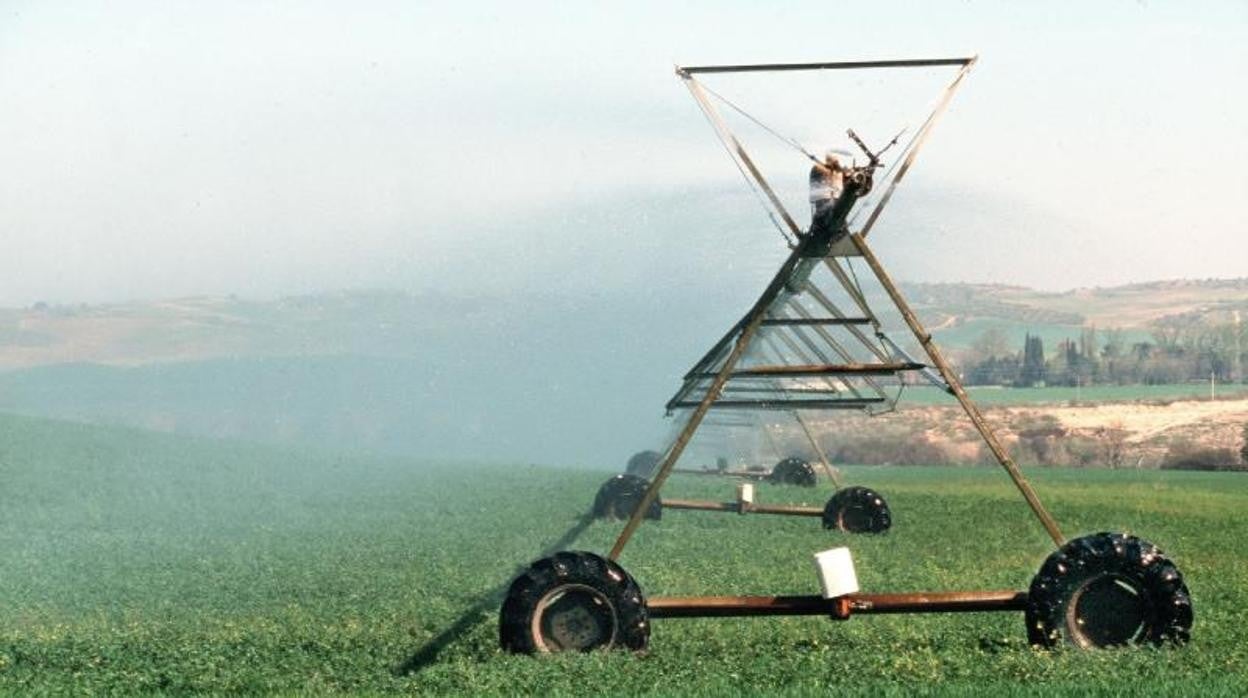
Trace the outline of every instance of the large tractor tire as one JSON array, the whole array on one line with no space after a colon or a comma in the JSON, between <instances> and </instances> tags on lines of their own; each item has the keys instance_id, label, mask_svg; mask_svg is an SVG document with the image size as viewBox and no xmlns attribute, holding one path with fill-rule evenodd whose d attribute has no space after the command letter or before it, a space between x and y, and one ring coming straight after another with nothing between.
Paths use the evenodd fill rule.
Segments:
<instances>
[{"instance_id":1,"label":"large tractor tire","mask_svg":"<svg viewBox=\"0 0 1248 698\"><path fill-rule=\"evenodd\" d=\"M891 527L891 511L882 496L873 490L865 487L855 486L839 490L826 503L822 517L824 528L854 533L883 533Z\"/></svg>"},{"instance_id":2,"label":"large tractor tire","mask_svg":"<svg viewBox=\"0 0 1248 698\"><path fill-rule=\"evenodd\" d=\"M771 471L767 481L778 484L786 484L807 487L814 487L817 482L817 475L813 466L807 460L797 457L789 457L778 462Z\"/></svg>"},{"instance_id":3,"label":"large tractor tire","mask_svg":"<svg viewBox=\"0 0 1248 698\"><path fill-rule=\"evenodd\" d=\"M662 459L662 454L656 451L650 450L644 450L636 453L629 458L626 467L626 473L649 479L654 473Z\"/></svg>"},{"instance_id":4,"label":"large tractor tire","mask_svg":"<svg viewBox=\"0 0 1248 698\"><path fill-rule=\"evenodd\" d=\"M628 519L643 498L649 483L646 479L630 474L621 474L612 477L601 486L595 498L592 509L592 514L596 518ZM657 520L661 518L662 510L660 498L656 497L646 512L644 518Z\"/></svg>"},{"instance_id":5,"label":"large tractor tire","mask_svg":"<svg viewBox=\"0 0 1248 698\"><path fill-rule=\"evenodd\" d=\"M1178 568L1154 545L1136 537L1119 533L1103 532L1071 540L1049 556L1030 585L1026 618L1029 641L1033 644L1048 647L1064 643L1084 649L1134 644L1182 644L1189 639L1193 616L1191 599Z\"/></svg>"},{"instance_id":6,"label":"large tractor tire","mask_svg":"<svg viewBox=\"0 0 1248 698\"><path fill-rule=\"evenodd\" d=\"M500 644L505 651L525 654L618 649L644 650L648 643L650 629L646 604L642 591L633 578L613 561L588 552L560 552L551 557L538 560L512 582L501 610L499 629Z\"/></svg>"}]
</instances>

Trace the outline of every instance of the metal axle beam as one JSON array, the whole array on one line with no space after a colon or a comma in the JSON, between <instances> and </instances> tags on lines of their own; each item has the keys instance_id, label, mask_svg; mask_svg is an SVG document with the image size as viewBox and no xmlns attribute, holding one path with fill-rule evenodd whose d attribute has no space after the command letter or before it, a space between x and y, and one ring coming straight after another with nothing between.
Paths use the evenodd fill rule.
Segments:
<instances>
[{"instance_id":1,"label":"metal axle beam","mask_svg":"<svg viewBox=\"0 0 1248 698\"><path fill-rule=\"evenodd\" d=\"M682 474L726 477L730 477L760 481L766 481L771 473L764 471L734 470L694 469L690 468L675 468L673 472ZM662 504L667 505L668 501L663 501ZM673 507L676 508L693 508L691 507Z\"/></svg>"},{"instance_id":2,"label":"metal axle beam","mask_svg":"<svg viewBox=\"0 0 1248 698\"><path fill-rule=\"evenodd\" d=\"M1019 611L1026 610L1028 594L1022 591L1003 590L999 591L932 592L892 594L853 594L827 599L820 596L724 596L656 597L646 600L650 618L734 617L820 615L845 620L855 613L866 614L929 613Z\"/></svg>"},{"instance_id":3,"label":"metal axle beam","mask_svg":"<svg viewBox=\"0 0 1248 698\"><path fill-rule=\"evenodd\" d=\"M716 502L699 500L667 499L661 501L661 506L666 509L676 509L731 512L744 514L749 513L821 517L823 513L823 508L793 505L769 505L744 502Z\"/></svg>"}]
</instances>

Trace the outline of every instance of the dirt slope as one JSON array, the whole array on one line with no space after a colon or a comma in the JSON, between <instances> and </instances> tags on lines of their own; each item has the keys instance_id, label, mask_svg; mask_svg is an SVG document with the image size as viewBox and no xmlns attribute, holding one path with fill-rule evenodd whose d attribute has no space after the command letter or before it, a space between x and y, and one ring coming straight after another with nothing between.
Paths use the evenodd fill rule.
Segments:
<instances>
[{"instance_id":1,"label":"dirt slope","mask_svg":"<svg viewBox=\"0 0 1248 698\"><path fill-rule=\"evenodd\" d=\"M1025 464L1128 467L1158 467L1169 456L1205 449L1226 449L1238 453L1244 442L1244 431L1248 424L1248 398L1216 400L1186 400L1170 402L1138 402L1077 405L1049 405L990 407L983 409L986 417L1020 462ZM878 417L859 416L818 422L820 437L835 460L906 463L945 462L959 463L986 462L990 459L973 427L957 405L909 407ZM795 448L801 444L797 434L787 434Z\"/></svg>"}]
</instances>

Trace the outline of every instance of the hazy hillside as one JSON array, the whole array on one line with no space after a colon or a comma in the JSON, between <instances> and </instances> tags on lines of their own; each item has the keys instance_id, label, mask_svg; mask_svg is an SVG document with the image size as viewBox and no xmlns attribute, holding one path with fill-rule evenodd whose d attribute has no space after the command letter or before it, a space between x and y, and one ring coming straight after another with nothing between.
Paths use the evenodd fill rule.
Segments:
<instances>
[{"instance_id":1,"label":"hazy hillside","mask_svg":"<svg viewBox=\"0 0 1248 698\"><path fill-rule=\"evenodd\" d=\"M718 317L720 324L738 317L751 290L740 286L708 297L703 288L696 299L678 296L652 297L644 294L563 298L414 295L383 291L359 291L285 298L267 302L207 297L112 305L38 306L22 309L0 309L0 370L63 363L94 363L123 366L204 359L344 355L427 358L430 351L476 343L488 337L510 341L538 329L562 332L564 341L583 338L584 331L610 326L609 318L593 319L596 313L612 314L622 323L634 322L654 310L663 309L665 322L655 326L656 317L634 324L630 332L669 332L697 321L690 316L695 309ZM989 324L1044 334L1073 336L1082 325L1122 329L1146 335L1156 321L1179 317L1231 323L1235 311L1248 315L1248 278L1227 280L1171 281L1051 293L1015 286L975 284L902 284L905 293L926 324L952 349L969 344ZM702 336L701 343L709 342L713 333Z\"/></svg>"},{"instance_id":2,"label":"hazy hillside","mask_svg":"<svg viewBox=\"0 0 1248 698\"><path fill-rule=\"evenodd\" d=\"M660 409L691 362L739 316L758 289L735 283L716 295L703 292L665 295L638 288L632 294L470 298L378 292L352 292L260 302L231 298L198 298L120 305L35 307L0 311L0 378L0 411L138 426L166 431L435 457L462 457L615 467L636 449L657 445L668 427ZM1225 322L1231 310L1248 310L1248 280L1161 283L1049 293L1008 286L956 284L910 284L905 289L919 313L954 356L990 327L1003 330L1019 345L1024 331L1056 339L1075 336L1083 323L1122 328L1147 339L1152 318L1187 316Z\"/></svg>"},{"instance_id":3,"label":"hazy hillside","mask_svg":"<svg viewBox=\"0 0 1248 698\"><path fill-rule=\"evenodd\" d=\"M666 325L656 322L648 302L614 303L611 314L583 306L580 299L544 302L510 299L478 304L386 294L346 294L257 305L220 299L145 306L21 312L42 330L50 354L78 360L0 372L0 410L145 427L177 432L309 444L351 450L560 463L615 463L662 434L661 405L707 336L721 332L725 317L696 317ZM26 361L37 352L20 345L14 350Z\"/></svg>"},{"instance_id":4,"label":"hazy hillside","mask_svg":"<svg viewBox=\"0 0 1248 698\"><path fill-rule=\"evenodd\" d=\"M1080 327L1092 326L1102 330L1119 329L1129 338L1147 339L1157 323L1180 317L1210 323L1233 323L1236 311L1248 319L1248 278L1225 280L1163 281L1106 288L1084 288L1061 292L1045 292L1017 286L972 284L905 284L904 288L911 302L927 324L945 344L955 348L968 345L989 326L997 326L1018 341L1024 332L1042 335L1047 341L1076 336Z\"/></svg>"}]
</instances>

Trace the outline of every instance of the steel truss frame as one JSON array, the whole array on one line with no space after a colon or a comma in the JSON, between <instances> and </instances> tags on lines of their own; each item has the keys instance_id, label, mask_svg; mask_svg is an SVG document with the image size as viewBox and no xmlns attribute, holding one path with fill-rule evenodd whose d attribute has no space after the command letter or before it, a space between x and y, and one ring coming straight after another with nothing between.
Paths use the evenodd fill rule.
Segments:
<instances>
[{"instance_id":1,"label":"steel truss frame","mask_svg":"<svg viewBox=\"0 0 1248 698\"><path fill-rule=\"evenodd\" d=\"M709 411L713 409L785 410L795 415L812 444L816 442L799 410L892 408L894 402L876 379L917 371L952 393L1055 544L1060 547L1065 541L1056 523L971 400L932 339L868 245L867 237L977 57L959 58L752 65L677 67L676 71L736 163L764 193L771 214L783 221L795 239L789 255L748 312L686 373L682 386L667 403L667 411L686 413L684 425L664 453L647 488L608 556L617 560ZM911 138L863 226L826 247L798 226L696 79L699 74L740 72L890 69L955 66L958 70L915 135ZM905 357L884 332L847 264L854 257L863 260L921 346L930 365ZM811 278L817 266L827 270L853 305L853 314L846 313ZM769 356L769 364L746 360L746 356ZM831 475L831 467L816 443L817 451ZM834 338L833 329L848 335L843 339ZM817 315L798 299L816 306ZM865 350L868 360L857 358Z\"/></svg>"}]
</instances>

